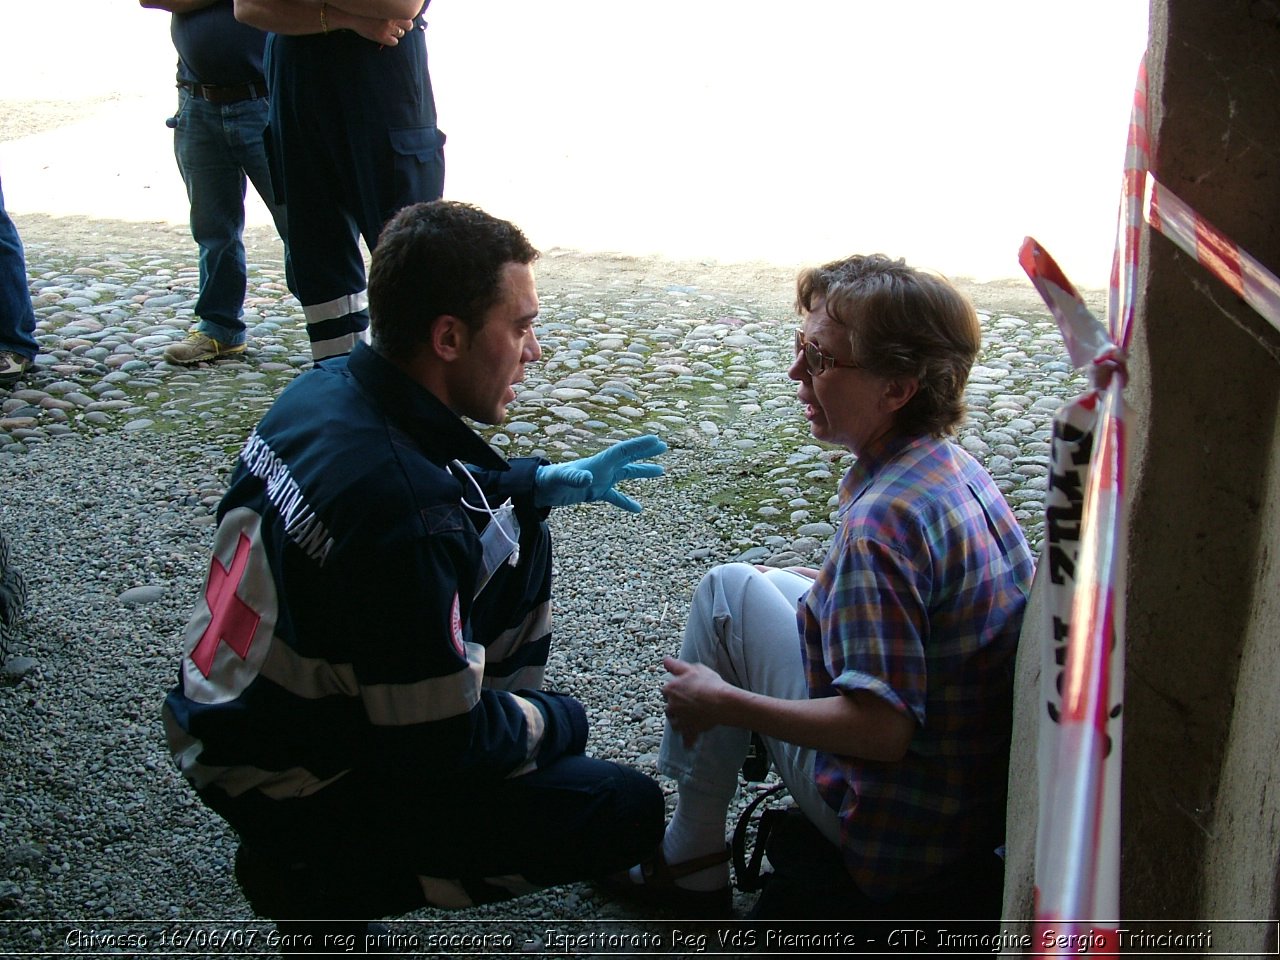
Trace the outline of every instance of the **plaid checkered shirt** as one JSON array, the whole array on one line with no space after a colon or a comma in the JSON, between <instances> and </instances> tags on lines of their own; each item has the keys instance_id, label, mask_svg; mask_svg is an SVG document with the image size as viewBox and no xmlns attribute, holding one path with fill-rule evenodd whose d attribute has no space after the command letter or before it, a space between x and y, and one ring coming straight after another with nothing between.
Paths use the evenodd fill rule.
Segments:
<instances>
[{"instance_id":1,"label":"plaid checkered shirt","mask_svg":"<svg viewBox=\"0 0 1280 960\"><path fill-rule=\"evenodd\" d=\"M867 896L880 900L904 893L965 856L996 848L1003 840L1011 723L1013 661L1034 563L1024 536L993 480L967 452L949 441L928 437L897 437L863 453L841 481L838 534L816 581L798 612L811 698L866 689L912 717L917 725L905 757L899 762L875 762L820 753L814 770L819 789L841 817L843 849L853 879Z\"/></svg>"}]
</instances>

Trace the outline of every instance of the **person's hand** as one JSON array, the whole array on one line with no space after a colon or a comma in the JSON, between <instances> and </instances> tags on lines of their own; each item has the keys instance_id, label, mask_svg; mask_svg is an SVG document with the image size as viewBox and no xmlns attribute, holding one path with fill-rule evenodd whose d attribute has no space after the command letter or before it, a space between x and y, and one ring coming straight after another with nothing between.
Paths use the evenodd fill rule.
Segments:
<instances>
[{"instance_id":1,"label":"person's hand","mask_svg":"<svg viewBox=\"0 0 1280 960\"><path fill-rule=\"evenodd\" d=\"M537 468L535 476L534 499L537 506L560 506L602 500L630 512L638 513L643 509L638 502L614 489L615 484L624 480L659 477L665 472L659 464L633 462L659 455L667 450L667 445L656 436L647 435L620 442L591 457Z\"/></svg>"},{"instance_id":2,"label":"person's hand","mask_svg":"<svg viewBox=\"0 0 1280 960\"><path fill-rule=\"evenodd\" d=\"M664 657L663 665L671 676L662 686L662 695L665 702L665 714L673 729L680 734L686 747L691 747L701 733L719 724L720 717L718 708L723 692L731 686L712 669L704 664L686 662L670 656Z\"/></svg>"},{"instance_id":3,"label":"person's hand","mask_svg":"<svg viewBox=\"0 0 1280 960\"><path fill-rule=\"evenodd\" d=\"M382 46L396 46L414 27L413 20L395 19L376 19L352 15L349 23L342 20L343 26L353 30L361 36ZM330 30L334 29L332 11L330 17Z\"/></svg>"}]
</instances>

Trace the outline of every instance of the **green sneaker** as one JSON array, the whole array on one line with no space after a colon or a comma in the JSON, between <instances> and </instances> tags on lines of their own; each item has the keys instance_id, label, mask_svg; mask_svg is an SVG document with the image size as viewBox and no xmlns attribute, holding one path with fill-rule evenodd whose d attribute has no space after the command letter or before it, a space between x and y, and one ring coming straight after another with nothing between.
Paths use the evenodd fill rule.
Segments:
<instances>
[{"instance_id":1,"label":"green sneaker","mask_svg":"<svg viewBox=\"0 0 1280 960\"><path fill-rule=\"evenodd\" d=\"M182 341L170 345L164 352L164 359L171 363L182 365L191 365L245 352L246 347L244 343L232 345L225 344L200 332L192 332Z\"/></svg>"}]
</instances>

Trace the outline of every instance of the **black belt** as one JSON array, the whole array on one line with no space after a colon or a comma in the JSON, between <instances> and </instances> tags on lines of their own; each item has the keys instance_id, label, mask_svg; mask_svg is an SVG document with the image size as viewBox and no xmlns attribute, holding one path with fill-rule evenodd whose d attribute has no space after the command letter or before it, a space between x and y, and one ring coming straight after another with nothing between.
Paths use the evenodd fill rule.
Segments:
<instances>
[{"instance_id":1,"label":"black belt","mask_svg":"<svg viewBox=\"0 0 1280 960\"><path fill-rule=\"evenodd\" d=\"M193 96L217 104L226 104L267 97L268 93L266 83L260 81L226 86L182 82L177 84Z\"/></svg>"}]
</instances>

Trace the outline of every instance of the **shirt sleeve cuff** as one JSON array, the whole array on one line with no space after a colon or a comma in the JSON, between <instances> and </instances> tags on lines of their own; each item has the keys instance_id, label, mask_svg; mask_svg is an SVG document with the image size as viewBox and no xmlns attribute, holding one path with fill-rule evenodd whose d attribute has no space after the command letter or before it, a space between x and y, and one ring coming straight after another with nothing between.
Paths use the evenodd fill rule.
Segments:
<instances>
[{"instance_id":1,"label":"shirt sleeve cuff","mask_svg":"<svg viewBox=\"0 0 1280 960\"><path fill-rule=\"evenodd\" d=\"M907 702L887 683L881 678L859 671L846 671L833 681L832 686L845 693L864 691L872 694L887 702L897 710L914 718L917 724L923 727L925 722L925 704L914 705Z\"/></svg>"}]
</instances>

